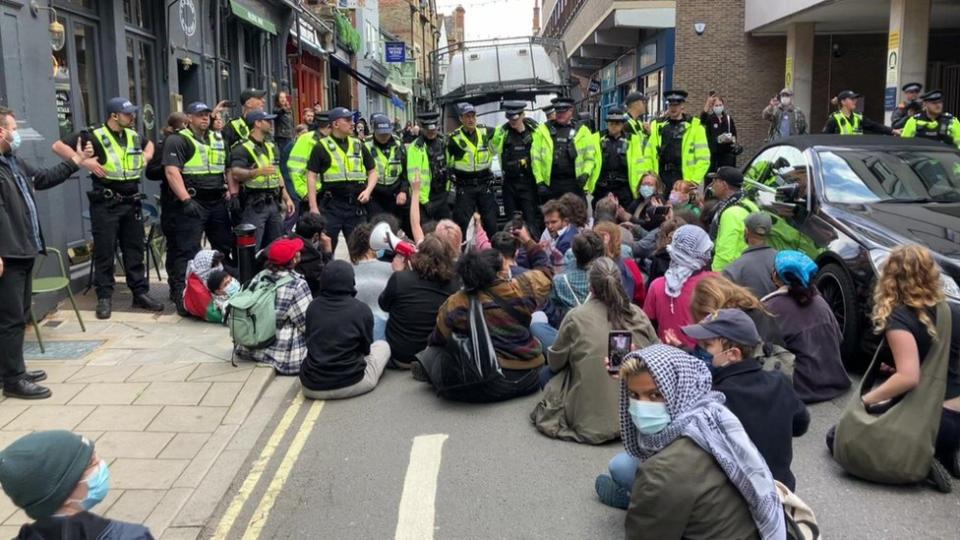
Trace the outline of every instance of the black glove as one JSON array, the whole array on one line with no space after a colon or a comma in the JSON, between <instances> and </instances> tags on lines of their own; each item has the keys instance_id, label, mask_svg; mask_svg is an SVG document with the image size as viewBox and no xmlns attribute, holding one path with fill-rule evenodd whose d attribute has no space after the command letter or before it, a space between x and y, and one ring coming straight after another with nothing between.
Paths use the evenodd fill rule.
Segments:
<instances>
[{"instance_id":1,"label":"black glove","mask_svg":"<svg viewBox=\"0 0 960 540\"><path fill-rule=\"evenodd\" d=\"M230 198L227 202L227 209L231 216L241 216L242 210L239 195L235 195Z\"/></svg>"},{"instance_id":2,"label":"black glove","mask_svg":"<svg viewBox=\"0 0 960 540\"><path fill-rule=\"evenodd\" d=\"M585 188L586 185L589 179L589 176L585 174L581 174L577 179L579 184L581 188Z\"/></svg>"},{"instance_id":3,"label":"black glove","mask_svg":"<svg viewBox=\"0 0 960 540\"><path fill-rule=\"evenodd\" d=\"M537 193L540 200L543 201L547 200L550 194L549 187L543 184L537 184Z\"/></svg>"},{"instance_id":4,"label":"black glove","mask_svg":"<svg viewBox=\"0 0 960 540\"><path fill-rule=\"evenodd\" d=\"M201 219L205 219L206 211L198 202L191 198L182 202L182 211L185 216Z\"/></svg>"}]
</instances>

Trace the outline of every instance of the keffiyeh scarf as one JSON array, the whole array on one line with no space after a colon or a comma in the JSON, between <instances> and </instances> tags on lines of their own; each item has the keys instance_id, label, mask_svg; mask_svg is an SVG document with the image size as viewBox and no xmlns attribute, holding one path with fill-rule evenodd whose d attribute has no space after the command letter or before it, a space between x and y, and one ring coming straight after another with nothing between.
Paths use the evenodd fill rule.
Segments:
<instances>
[{"instance_id":1,"label":"keffiyeh scarf","mask_svg":"<svg viewBox=\"0 0 960 540\"><path fill-rule=\"evenodd\" d=\"M693 225L683 225L674 232L672 242L667 247L671 260L668 268L664 275L666 283L665 292L670 298L679 298L684 284L690 276L702 269L710 263L714 245L705 231L700 227Z\"/></svg>"},{"instance_id":2,"label":"keffiyeh scarf","mask_svg":"<svg viewBox=\"0 0 960 540\"><path fill-rule=\"evenodd\" d=\"M654 345L629 354L626 359L638 357L642 358L665 401L672 422L661 432L651 435L642 435L633 423L629 411L629 397L626 381L621 380L620 421L626 452L644 462L681 437L687 437L713 457L729 479L745 499L762 538L780 540L785 537L785 524L782 504L777 493L772 473L738 420L723 404L725 400L723 394L711 390L712 380L706 364L678 349L667 345Z\"/></svg>"},{"instance_id":3,"label":"keffiyeh scarf","mask_svg":"<svg viewBox=\"0 0 960 540\"><path fill-rule=\"evenodd\" d=\"M217 252L214 250L200 250L188 264L186 272L186 277L192 273L198 276L201 282L205 284L210 274L214 271L223 269L222 265L218 264L215 268L211 266L213 257Z\"/></svg>"}]
</instances>

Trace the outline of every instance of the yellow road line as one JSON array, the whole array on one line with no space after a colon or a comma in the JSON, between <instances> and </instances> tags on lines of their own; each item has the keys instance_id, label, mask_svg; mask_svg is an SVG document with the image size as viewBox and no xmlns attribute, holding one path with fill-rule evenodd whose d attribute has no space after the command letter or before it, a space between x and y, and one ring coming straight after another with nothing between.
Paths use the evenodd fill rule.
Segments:
<instances>
[{"instance_id":1,"label":"yellow road line","mask_svg":"<svg viewBox=\"0 0 960 540\"><path fill-rule=\"evenodd\" d=\"M447 434L420 435L414 438L400 502L398 520L395 536L395 540L432 540L434 536L435 516L435 503L438 478L442 455L442 445L448 438Z\"/></svg>"},{"instance_id":2,"label":"yellow road line","mask_svg":"<svg viewBox=\"0 0 960 540\"><path fill-rule=\"evenodd\" d=\"M269 439L266 445L261 452L233 500L223 516L212 538L219 540L225 539L232 528L243 507L258 483L267 465L279 446L287 431L299 411L304 399L302 394L298 392Z\"/></svg>"},{"instance_id":3,"label":"yellow road line","mask_svg":"<svg viewBox=\"0 0 960 540\"><path fill-rule=\"evenodd\" d=\"M242 540L255 540L259 538L266 523L277 497L284 486L310 434L323 407L324 401L313 401L302 424L296 434L265 493L249 521Z\"/></svg>"}]
</instances>

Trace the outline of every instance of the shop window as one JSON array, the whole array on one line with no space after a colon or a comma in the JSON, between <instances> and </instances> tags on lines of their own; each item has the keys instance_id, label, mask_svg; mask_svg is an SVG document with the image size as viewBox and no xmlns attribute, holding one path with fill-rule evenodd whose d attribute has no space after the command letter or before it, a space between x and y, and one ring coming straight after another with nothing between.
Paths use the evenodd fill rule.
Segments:
<instances>
[{"instance_id":1,"label":"shop window","mask_svg":"<svg viewBox=\"0 0 960 540\"><path fill-rule=\"evenodd\" d=\"M151 9L149 0L124 0L123 5L125 21L127 25L151 32L154 30L154 18Z\"/></svg>"},{"instance_id":2,"label":"shop window","mask_svg":"<svg viewBox=\"0 0 960 540\"><path fill-rule=\"evenodd\" d=\"M58 0L57 4L58 3L70 7L74 7L83 9L91 11L96 11L97 5L97 0Z\"/></svg>"},{"instance_id":3,"label":"shop window","mask_svg":"<svg viewBox=\"0 0 960 540\"><path fill-rule=\"evenodd\" d=\"M138 119L140 131L149 138L156 139L158 125L156 104L155 79L155 60L153 44L145 40L128 36L126 40L126 54L128 77L128 97L141 107Z\"/></svg>"}]
</instances>

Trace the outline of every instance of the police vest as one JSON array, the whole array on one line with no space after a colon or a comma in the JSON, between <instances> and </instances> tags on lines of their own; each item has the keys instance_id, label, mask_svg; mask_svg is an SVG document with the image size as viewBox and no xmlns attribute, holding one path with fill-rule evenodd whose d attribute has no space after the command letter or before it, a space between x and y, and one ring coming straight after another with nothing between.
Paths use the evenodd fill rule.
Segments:
<instances>
[{"instance_id":1,"label":"police vest","mask_svg":"<svg viewBox=\"0 0 960 540\"><path fill-rule=\"evenodd\" d=\"M420 200L422 204L427 204L433 198L438 198L449 190L449 183L446 179L444 145L443 136L438 135L433 141L428 141L421 136L416 139L407 150L407 178L412 182L419 177L421 181L420 194Z\"/></svg>"},{"instance_id":2,"label":"police vest","mask_svg":"<svg viewBox=\"0 0 960 540\"><path fill-rule=\"evenodd\" d=\"M505 123L502 128L504 132L502 144L502 151L501 164L504 171L513 174L523 173L530 169L530 154L534 131L537 125L532 125L525 122L525 128L522 133L518 133Z\"/></svg>"},{"instance_id":3,"label":"police vest","mask_svg":"<svg viewBox=\"0 0 960 540\"><path fill-rule=\"evenodd\" d=\"M122 182L139 181L142 173L145 168L145 163L139 135L131 129L123 129L126 136L126 146L122 146L109 129L104 126L92 130L93 136L104 150L106 161L102 166L106 174L102 179L107 181Z\"/></svg>"},{"instance_id":4,"label":"police vest","mask_svg":"<svg viewBox=\"0 0 960 540\"><path fill-rule=\"evenodd\" d=\"M862 134L862 115L858 113L853 113L850 119L847 119L845 115L840 112L835 112L833 117L838 127L839 134L844 135L849 135Z\"/></svg>"},{"instance_id":5,"label":"police vest","mask_svg":"<svg viewBox=\"0 0 960 540\"><path fill-rule=\"evenodd\" d=\"M213 131L207 133L208 139L207 143L202 143L195 138L193 133L188 127L177 132L188 141L192 143L194 148L193 156L182 166L182 176L187 177L194 177L222 175L225 169L226 153L224 141L220 133Z\"/></svg>"},{"instance_id":6,"label":"police vest","mask_svg":"<svg viewBox=\"0 0 960 540\"><path fill-rule=\"evenodd\" d=\"M490 140L484 140L488 137L486 128L480 127L476 128L477 144L475 145L469 140L463 132L462 126L452 135L452 139L464 152L462 156L458 159L454 159L452 165L455 170L465 172L477 172L489 170L492 163L492 153L489 147Z\"/></svg>"},{"instance_id":7,"label":"police vest","mask_svg":"<svg viewBox=\"0 0 960 540\"><path fill-rule=\"evenodd\" d=\"M254 141L249 139L241 144L252 157L254 162L258 168L264 168L273 165L276 169L274 173L270 175L260 175L252 178L243 184L244 189L255 190L275 190L282 185L282 177L279 168L278 153L273 142L264 141L265 154L257 154L257 146Z\"/></svg>"},{"instance_id":8,"label":"police vest","mask_svg":"<svg viewBox=\"0 0 960 540\"><path fill-rule=\"evenodd\" d=\"M323 136L317 131L302 134L296 140L287 160L287 169L295 191L300 198L305 198L307 195L307 168L310 157L315 147Z\"/></svg>"},{"instance_id":9,"label":"police vest","mask_svg":"<svg viewBox=\"0 0 960 540\"><path fill-rule=\"evenodd\" d=\"M601 173L604 177L603 180L608 181L626 181L628 172L627 154L628 152L628 140L625 134L615 140L608 137L610 136L604 136L602 140L602 168ZM619 161L620 168L615 168Z\"/></svg>"},{"instance_id":10,"label":"police vest","mask_svg":"<svg viewBox=\"0 0 960 540\"><path fill-rule=\"evenodd\" d=\"M362 153L362 142L353 137L348 137L348 147L345 152L330 135L319 141L330 156L330 165L327 170L323 172L323 183L366 183L368 175L364 167Z\"/></svg>"},{"instance_id":11,"label":"police vest","mask_svg":"<svg viewBox=\"0 0 960 540\"><path fill-rule=\"evenodd\" d=\"M378 176L378 184L384 186L393 186L398 181L403 168L399 149L401 143L394 140L389 149L389 154L384 154L380 147L373 141L367 143L368 148L373 155L377 166Z\"/></svg>"},{"instance_id":12,"label":"police vest","mask_svg":"<svg viewBox=\"0 0 960 540\"><path fill-rule=\"evenodd\" d=\"M249 137L250 129L246 122L243 118L238 118L231 121L230 124L238 135L239 136L239 140L237 144L247 141Z\"/></svg>"},{"instance_id":13,"label":"police vest","mask_svg":"<svg viewBox=\"0 0 960 540\"><path fill-rule=\"evenodd\" d=\"M575 143L575 137L578 130L572 124L566 132L567 136L560 136L558 131L554 125L548 123L548 129L551 137L554 141L554 149L553 160L554 164L558 163L564 163L567 158L570 164L576 164L577 150Z\"/></svg>"},{"instance_id":14,"label":"police vest","mask_svg":"<svg viewBox=\"0 0 960 540\"><path fill-rule=\"evenodd\" d=\"M913 118L916 124L916 136L942 142L953 145L953 137L951 133L951 127L954 118L952 114L948 113L942 113L937 120L931 120L924 114L917 114Z\"/></svg>"}]
</instances>

